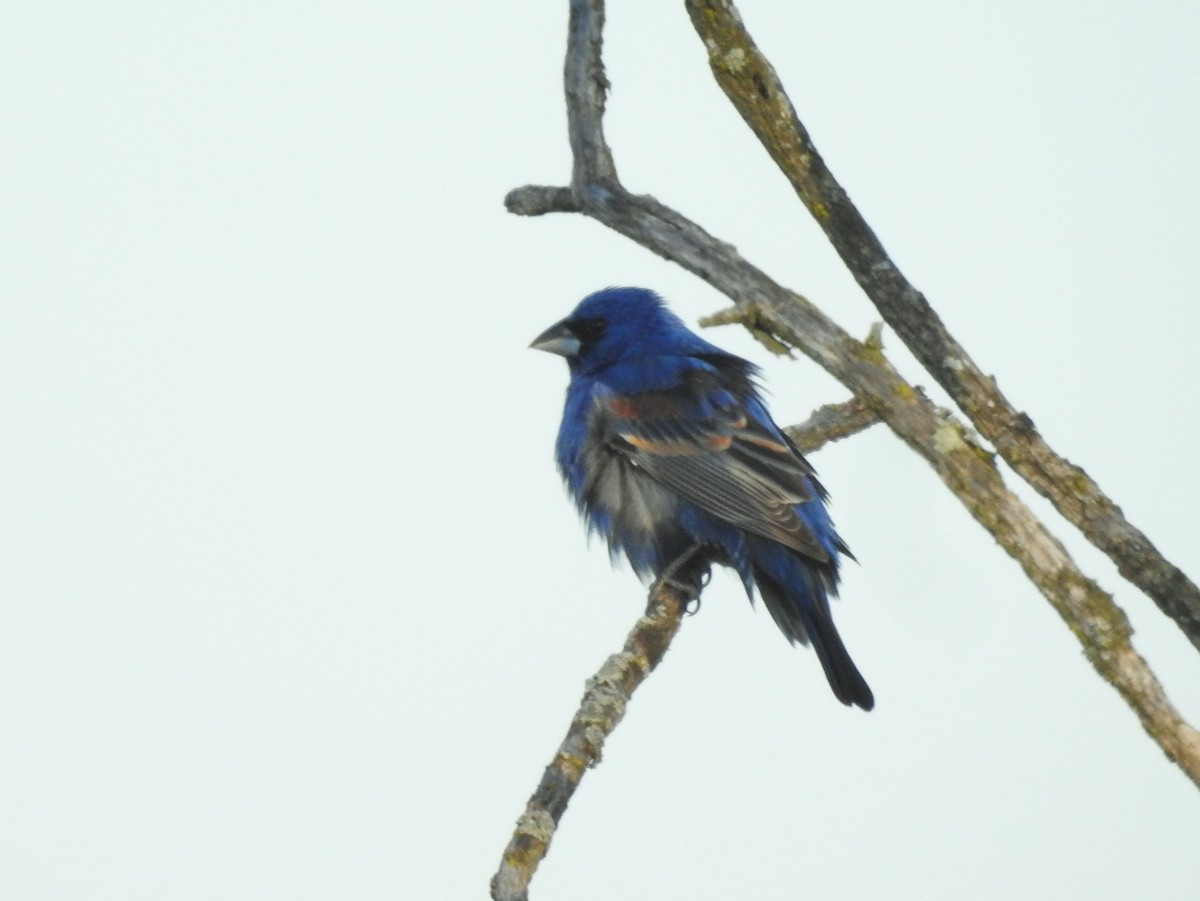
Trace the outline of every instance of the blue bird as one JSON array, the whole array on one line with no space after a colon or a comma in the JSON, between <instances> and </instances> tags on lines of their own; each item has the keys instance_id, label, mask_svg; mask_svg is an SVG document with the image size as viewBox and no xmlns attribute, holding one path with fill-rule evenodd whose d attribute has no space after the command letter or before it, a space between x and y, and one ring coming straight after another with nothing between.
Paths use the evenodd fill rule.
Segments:
<instances>
[{"instance_id":1,"label":"blue bird","mask_svg":"<svg viewBox=\"0 0 1200 901\"><path fill-rule=\"evenodd\" d=\"M558 468L590 531L604 536L614 559L622 553L642 578L661 577L678 561L700 549L711 561L730 566L739 574L752 601L755 585L776 624L791 642L813 645L834 694L844 704L871 710L874 695L850 657L834 625L828 599L837 592L839 555L853 556L837 534L825 506L827 495L810 465L771 418L756 388L757 367L695 335L652 291L638 288L610 288L587 296L570 315L538 336L530 347L566 357L571 374L556 449Z\"/></svg>"}]
</instances>

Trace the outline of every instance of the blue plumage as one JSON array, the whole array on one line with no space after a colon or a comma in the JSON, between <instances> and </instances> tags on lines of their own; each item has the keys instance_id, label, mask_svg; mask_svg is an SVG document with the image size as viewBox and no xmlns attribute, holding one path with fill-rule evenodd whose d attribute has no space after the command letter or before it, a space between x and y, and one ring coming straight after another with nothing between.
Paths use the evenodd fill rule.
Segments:
<instances>
[{"instance_id":1,"label":"blue plumage","mask_svg":"<svg viewBox=\"0 0 1200 901\"><path fill-rule=\"evenodd\" d=\"M839 556L850 553L837 534L825 506L826 495L810 465L772 420L755 387L756 367L693 334L652 291L615 287L590 295L567 317L534 340L532 347L565 356L571 376L556 448L558 467L591 532L604 535L614 556L623 554L642 578L656 577L699 544L713 560L737 570L751 597L755 586L778 627L791 642L812 643L837 699L870 710L874 704L872 693L848 654L833 624L828 598L837 591Z\"/></svg>"}]
</instances>

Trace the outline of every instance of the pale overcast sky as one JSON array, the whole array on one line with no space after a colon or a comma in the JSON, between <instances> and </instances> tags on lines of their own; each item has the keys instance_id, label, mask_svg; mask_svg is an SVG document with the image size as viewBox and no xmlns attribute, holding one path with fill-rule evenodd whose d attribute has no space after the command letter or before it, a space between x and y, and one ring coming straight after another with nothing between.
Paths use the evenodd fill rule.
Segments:
<instances>
[{"instance_id":1,"label":"pale overcast sky","mask_svg":"<svg viewBox=\"0 0 1200 901\"><path fill-rule=\"evenodd\" d=\"M586 293L613 283L655 287L690 322L729 303L696 279L581 216L516 219L501 204L510 187L569 177L561 79L566 3L45 3L12 5L0 31L0 898L19 899L482 899L514 821L563 734L587 678L620 643L643 606L643 587L586 540L552 465L566 367L526 345ZM1065 625L918 458L881 427L814 455L839 527L862 564L848 566L836 621L878 700L870 715L835 702L812 652L790 648L730 575L718 576L575 798L533 886L534 899L1195 899L1199 886L1200 794L1143 733L1124 702L1095 675ZM898 262L972 354L1062 453L1085 467L1176 565L1200 579L1195 267L1200 198L1200 6L1190 3L743 2L740 8L829 162ZM861 336L878 317L716 86L681 4L612 3L609 11L610 139L626 186L677 207ZM1186 718L1200 724L1200 661L1193 646L1036 497L1051 527L1132 616L1137 642ZM730 327L707 336L765 366L777 419L790 424L846 392L807 360L779 361ZM913 382L931 384L887 332L887 350Z\"/></svg>"}]
</instances>

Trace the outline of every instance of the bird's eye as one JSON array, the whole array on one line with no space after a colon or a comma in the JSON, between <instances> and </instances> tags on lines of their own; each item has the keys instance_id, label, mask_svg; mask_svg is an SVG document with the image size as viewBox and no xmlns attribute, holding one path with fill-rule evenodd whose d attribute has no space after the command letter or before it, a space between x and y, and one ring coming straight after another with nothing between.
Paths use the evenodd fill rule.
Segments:
<instances>
[{"instance_id":1,"label":"bird's eye","mask_svg":"<svg viewBox=\"0 0 1200 901\"><path fill-rule=\"evenodd\" d=\"M591 343L602 337L606 330L608 324L605 319L598 317L590 317L574 321L571 325L571 330L582 343Z\"/></svg>"}]
</instances>

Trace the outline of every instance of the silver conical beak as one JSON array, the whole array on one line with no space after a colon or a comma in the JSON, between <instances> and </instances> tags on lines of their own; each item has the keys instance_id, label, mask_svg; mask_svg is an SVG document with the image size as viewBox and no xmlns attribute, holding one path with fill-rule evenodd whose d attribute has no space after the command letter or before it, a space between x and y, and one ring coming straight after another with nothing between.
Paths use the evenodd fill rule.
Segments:
<instances>
[{"instance_id":1,"label":"silver conical beak","mask_svg":"<svg viewBox=\"0 0 1200 901\"><path fill-rule=\"evenodd\" d=\"M573 357L578 354L581 344L579 338L573 333L564 319L542 332L530 345L530 348L555 354L568 358Z\"/></svg>"}]
</instances>

